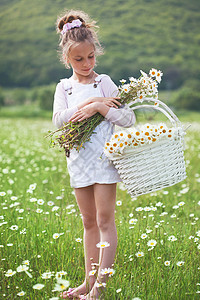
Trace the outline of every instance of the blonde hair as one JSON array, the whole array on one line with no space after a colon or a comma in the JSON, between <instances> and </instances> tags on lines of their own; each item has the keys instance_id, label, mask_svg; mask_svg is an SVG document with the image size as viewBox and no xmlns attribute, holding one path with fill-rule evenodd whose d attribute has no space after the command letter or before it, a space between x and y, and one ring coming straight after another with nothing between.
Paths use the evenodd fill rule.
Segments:
<instances>
[{"instance_id":1,"label":"blonde hair","mask_svg":"<svg viewBox=\"0 0 200 300\"><path fill-rule=\"evenodd\" d=\"M95 21L90 20L90 18L87 14L82 11L76 10L78 11L72 10L67 10L62 16L58 17L56 25L57 29L57 32L60 33L60 40L59 44L60 48L60 58L61 62L63 62L67 68L71 68L70 67L68 63L69 54L71 46L75 44L76 43L78 43L86 41L90 42L94 47L96 56L104 54L103 53L103 49L98 39L97 32L95 29L98 28ZM82 23L80 27L76 27L69 30L63 34L61 34L63 27L66 23L70 23L74 20L76 20L79 19Z\"/></svg>"}]
</instances>

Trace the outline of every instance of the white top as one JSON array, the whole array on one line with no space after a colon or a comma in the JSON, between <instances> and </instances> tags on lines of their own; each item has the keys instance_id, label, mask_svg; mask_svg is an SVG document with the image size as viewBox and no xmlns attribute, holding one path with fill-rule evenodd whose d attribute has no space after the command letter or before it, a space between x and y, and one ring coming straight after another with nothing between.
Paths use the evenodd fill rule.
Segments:
<instances>
[{"instance_id":1,"label":"white top","mask_svg":"<svg viewBox=\"0 0 200 300\"><path fill-rule=\"evenodd\" d=\"M115 183L121 181L116 169L114 167L112 163L106 157L103 152L105 142L109 141L114 129L114 124L124 127L129 127L135 123L135 116L133 111L127 107L117 109L110 108L103 121L96 127L91 137L90 141L84 144L85 148L81 148L79 152L74 149L70 151L70 156L67 160L68 171L70 176L70 183L72 187L77 188L88 186L97 183ZM108 75L98 75L95 80L96 84L96 89L93 84L85 84L79 83L73 79L64 79L57 85L54 98L53 119L54 124L58 127L62 126L64 122L68 122L70 118L78 109L78 104L92 96L95 97L114 97L117 95L118 89Z\"/></svg>"}]
</instances>

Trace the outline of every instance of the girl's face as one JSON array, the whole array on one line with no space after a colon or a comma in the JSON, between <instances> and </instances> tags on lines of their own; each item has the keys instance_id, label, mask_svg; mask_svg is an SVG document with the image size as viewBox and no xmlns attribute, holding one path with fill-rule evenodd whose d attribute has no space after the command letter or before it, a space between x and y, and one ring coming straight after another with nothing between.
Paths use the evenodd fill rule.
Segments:
<instances>
[{"instance_id":1,"label":"girl's face","mask_svg":"<svg viewBox=\"0 0 200 300\"><path fill-rule=\"evenodd\" d=\"M71 46L68 60L74 72L79 78L80 76L87 77L91 74L95 65L95 52L93 44L87 41L85 41L78 44Z\"/></svg>"}]
</instances>

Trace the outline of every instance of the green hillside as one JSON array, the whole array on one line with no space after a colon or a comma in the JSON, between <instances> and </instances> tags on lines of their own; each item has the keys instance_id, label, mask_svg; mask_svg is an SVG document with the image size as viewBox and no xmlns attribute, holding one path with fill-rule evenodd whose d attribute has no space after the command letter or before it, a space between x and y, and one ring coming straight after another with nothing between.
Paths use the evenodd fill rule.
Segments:
<instances>
[{"instance_id":1,"label":"green hillside","mask_svg":"<svg viewBox=\"0 0 200 300\"><path fill-rule=\"evenodd\" d=\"M200 53L199 49L200 43L200 0L129 0L125 1L121 0L66 0L32 0L0 0L0 86L7 87L12 86L25 86L23 87L42 85L56 82L61 78L70 74L59 61L57 53L58 36L55 30L56 17L66 8L81 9L87 11L92 17L98 21L100 38L105 49L105 55L99 58L98 72L109 73L116 82L123 77L138 76L140 68L147 72L152 67L160 68L164 73L164 78L161 88L178 88L188 78L200 79Z\"/></svg>"}]
</instances>

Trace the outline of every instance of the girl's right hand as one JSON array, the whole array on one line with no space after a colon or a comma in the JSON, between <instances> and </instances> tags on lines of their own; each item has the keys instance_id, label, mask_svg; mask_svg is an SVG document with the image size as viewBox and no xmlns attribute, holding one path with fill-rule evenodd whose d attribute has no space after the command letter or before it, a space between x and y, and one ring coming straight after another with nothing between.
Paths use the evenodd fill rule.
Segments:
<instances>
[{"instance_id":1,"label":"girl's right hand","mask_svg":"<svg viewBox=\"0 0 200 300\"><path fill-rule=\"evenodd\" d=\"M118 107L122 105L121 104L118 100L121 98L117 97L94 97L94 98L92 97L90 98L92 102L100 102L104 104L109 107L120 108Z\"/></svg>"}]
</instances>

